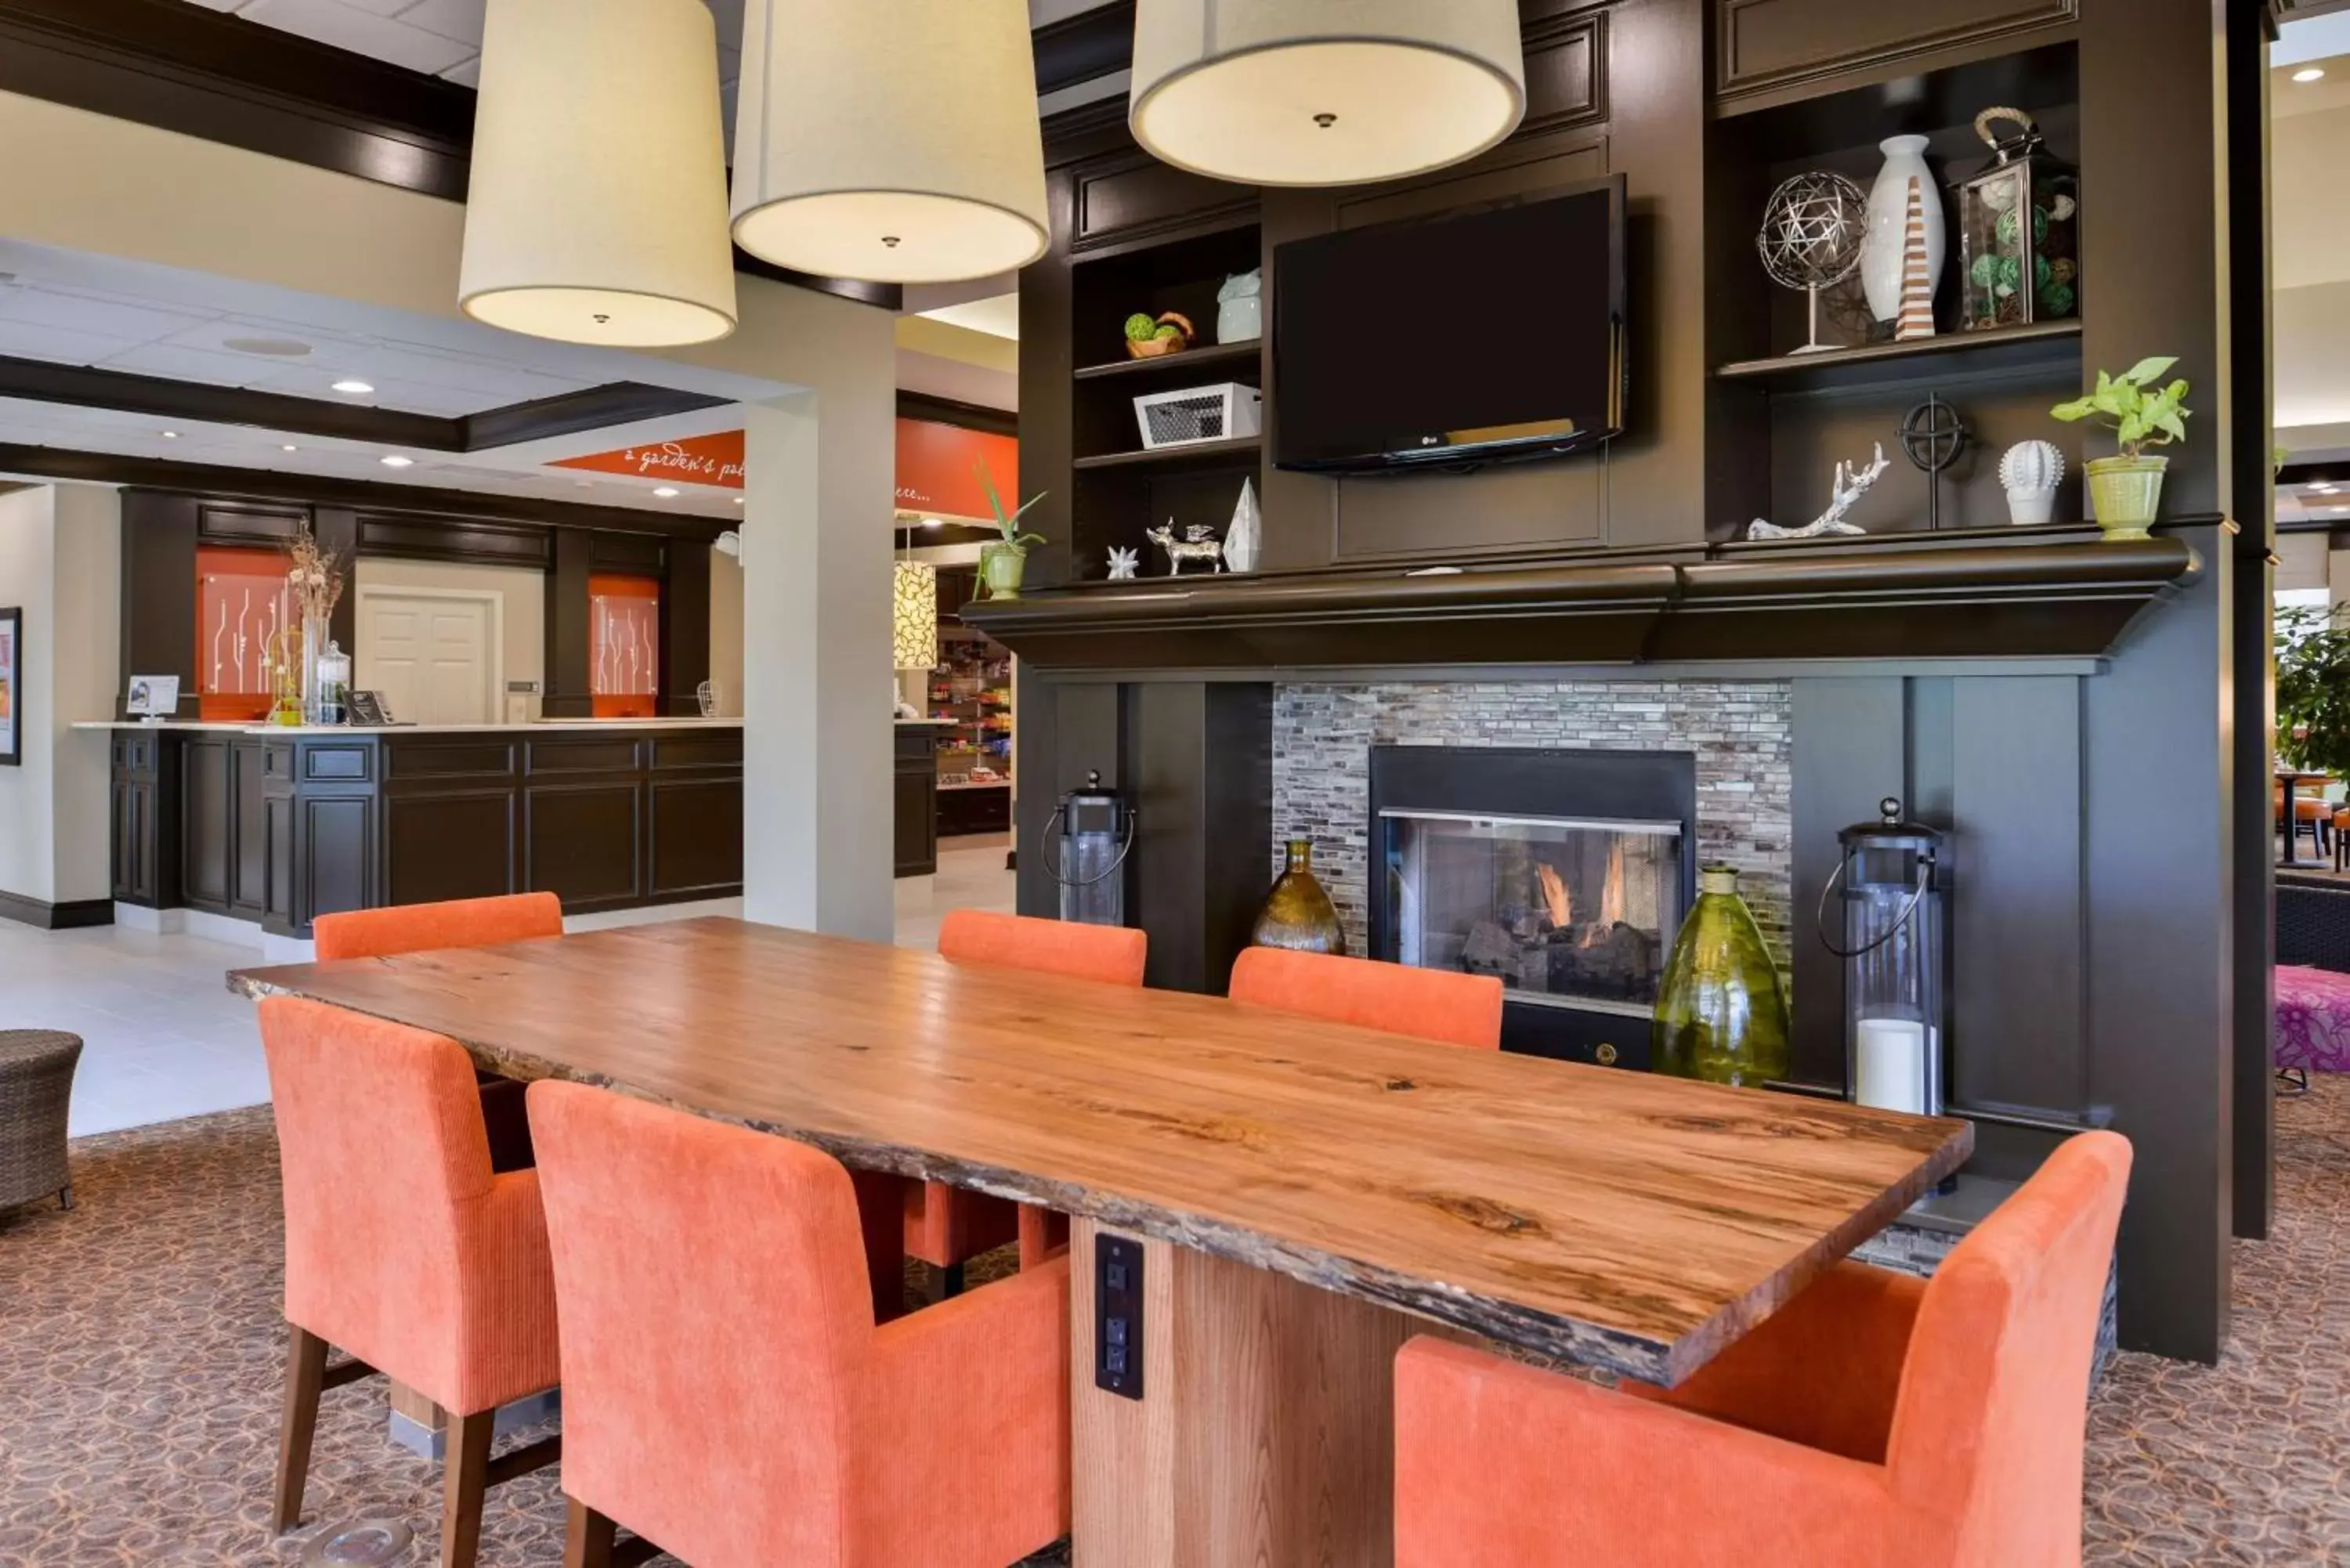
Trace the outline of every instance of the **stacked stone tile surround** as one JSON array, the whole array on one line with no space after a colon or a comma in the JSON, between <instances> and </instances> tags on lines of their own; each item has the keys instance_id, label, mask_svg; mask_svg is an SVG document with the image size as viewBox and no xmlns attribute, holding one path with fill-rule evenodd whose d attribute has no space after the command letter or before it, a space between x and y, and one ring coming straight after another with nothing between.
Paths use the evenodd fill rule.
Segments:
<instances>
[{"instance_id":1,"label":"stacked stone tile surround","mask_svg":"<svg viewBox=\"0 0 2350 1568\"><path fill-rule=\"evenodd\" d=\"M1349 952L1367 952L1368 753L1374 744L1692 752L1696 756L1699 861L1731 865L1784 977L1789 963L1792 694L1787 681L1624 680L1284 684L1276 688L1274 729L1274 867L1278 870L1286 839L1303 836L1313 842L1316 868L1346 926Z\"/></svg>"}]
</instances>

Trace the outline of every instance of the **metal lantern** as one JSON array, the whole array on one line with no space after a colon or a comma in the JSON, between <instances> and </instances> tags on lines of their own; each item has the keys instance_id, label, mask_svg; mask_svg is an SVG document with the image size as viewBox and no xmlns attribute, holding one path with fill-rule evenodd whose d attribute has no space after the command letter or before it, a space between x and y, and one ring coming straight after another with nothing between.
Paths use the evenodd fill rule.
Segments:
<instances>
[{"instance_id":1,"label":"metal lantern","mask_svg":"<svg viewBox=\"0 0 2350 1568\"><path fill-rule=\"evenodd\" d=\"M1823 941L1845 961L1849 1082L1853 1099L1865 1106L1918 1115L1939 1115L1945 1106L1945 879L1942 864L1944 836L1935 828L1903 818L1901 802L1889 796L1880 804L1881 820L1847 826L1839 835L1843 859L1823 893L1818 922ZM1826 928L1827 903L1841 893L1840 937L1830 937Z\"/></svg>"},{"instance_id":2,"label":"metal lantern","mask_svg":"<svg viewBox=\"0 0 2350 1568\"><path fill-rule=\"evenodd\" d=\"M1958 187L1962 272L1960 323L1962 330L1979 330L2072 317L2079 314L2079 183L2077 171L2048 152L2037 125L2022 110L1994 107L1976 117L1975 130L1994 154L1981 171Z\"/></svg>"},{"instance_id":3,"label":"metal lantern","mask_svg":"<svg viewBox=\"0 0 2350 1568\"><path fill-rule=\"evenodd\" d=\"M1057 857L1046 862L1060 888L1060 919L1107 926L1125 925L1124 879L1120 873L1134 844L1137 814L1116 790L1102 785L1099 772L1091 772L1085 787L1064 794L1046 829L1048 836L1057 826L1060 835Z\"/></svg>"}]
</instances>

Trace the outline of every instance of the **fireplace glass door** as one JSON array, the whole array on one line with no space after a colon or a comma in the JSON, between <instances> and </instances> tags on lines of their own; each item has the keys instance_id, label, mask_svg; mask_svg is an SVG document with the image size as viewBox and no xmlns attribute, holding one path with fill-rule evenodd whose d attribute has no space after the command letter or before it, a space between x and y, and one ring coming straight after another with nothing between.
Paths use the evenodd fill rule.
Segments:
<instances>
[{"instance_id":1,"label":"fireplace glass door","mask_svg":"<svg viewBox=\"0 0 2350 1568\"><path fill-rule=\"evenodd\" d=\"M1682 827L1676 822L1600 820L1382 810L1378 824L1394 958L1408 965L1498 976L1514 1000L1644 1017L1652 1012L1667 951L1682 919Z\"/></svg>"}]
</instances>

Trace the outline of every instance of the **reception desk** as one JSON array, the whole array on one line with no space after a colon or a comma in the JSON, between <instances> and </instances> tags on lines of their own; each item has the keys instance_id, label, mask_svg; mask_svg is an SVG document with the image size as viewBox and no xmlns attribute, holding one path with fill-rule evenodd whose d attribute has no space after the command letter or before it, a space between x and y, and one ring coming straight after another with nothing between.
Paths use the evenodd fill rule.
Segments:
<instances>
[{"instance_id":1,"label":"reception desk","mask_svg":"<svg viewBox=\"0 0 2350 1568\"><path fill-rule=\"evenodd\" d=\"M255 922L271 936L307 939L317 914L530 890L555 891L570 915L737 896L743 880L743 750L740 721L651 721L359 729L182 722L77 726L104 732L111 761L111 856L114 900L159 911L183 909Z\"/></svg>"}]
</instances>

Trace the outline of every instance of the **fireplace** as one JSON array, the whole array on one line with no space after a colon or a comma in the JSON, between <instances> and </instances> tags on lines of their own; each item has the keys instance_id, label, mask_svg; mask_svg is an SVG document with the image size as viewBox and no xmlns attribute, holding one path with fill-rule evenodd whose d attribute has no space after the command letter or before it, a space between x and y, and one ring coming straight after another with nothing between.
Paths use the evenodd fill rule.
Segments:
<instances>
[{"instance_id":1,"label":"fireplace","mask_svg":"<svg viewBox=\"0 0 2350 1568\"><path fill-rule=\"evenodd\" d=\"M1510 1050L1645 1069L1650 1021L1667 952L1695 893L1695 756L1689 753L1374 746L1370 759L1370 940L1373 957L1416 966L1497 976L1506 988L1503 1042Z\"/></svg>"}]
</instances>

